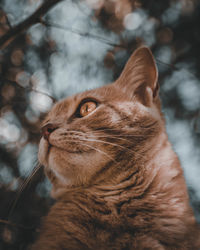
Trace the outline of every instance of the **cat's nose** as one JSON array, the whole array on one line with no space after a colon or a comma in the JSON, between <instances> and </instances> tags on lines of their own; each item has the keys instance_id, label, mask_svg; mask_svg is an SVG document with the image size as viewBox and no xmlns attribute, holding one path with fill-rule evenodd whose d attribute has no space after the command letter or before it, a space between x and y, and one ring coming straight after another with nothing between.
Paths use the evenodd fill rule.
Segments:
<instances>
[{"instance_id":1,"label":"cat's nose","mask_svg":"<svg viewBox=\"0 0 200 250\"><path fill-rule=\"evenodd\" d=\"M50 123L46 124L45 126L43 126L41 130L42 132L43 137L47 140L48 140L51 133L58 128L58 126L52 123Z\"/></svg>"}]
</instances>

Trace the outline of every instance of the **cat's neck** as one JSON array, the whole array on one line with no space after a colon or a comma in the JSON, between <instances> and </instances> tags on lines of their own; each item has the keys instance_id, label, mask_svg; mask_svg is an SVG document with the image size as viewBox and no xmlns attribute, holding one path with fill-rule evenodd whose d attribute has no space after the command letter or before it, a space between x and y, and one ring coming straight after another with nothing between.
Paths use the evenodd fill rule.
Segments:
<instances>
[{"instance_id":1,"label":"cat's neck","mask_svg":"<svg viewBox=\"0 0 200 250\"><path fill-rule=\"evenodd\" d=\"M92 201L95 204L100 204L101 209L112 211L112 215L128 217L133 226L137 227L138 223L137 221L146 221L148 228L148 223L152 224L151 218L156 218L155 229L163 230L163 235L165 235L166 229L166 225L168 225L167 230L170 232L177 230L184 233L192 228L195 224L195 220L190 206L186 187L181 167L178 159L172 148L165 131L162 131L158 137L153 139L152 142L148 144L149 148L146 148L145 157L138 158L137 163L135 158L128 163L134 165L124 166L125 171L118 176L113 176L110 181L102 182L85 187L79 187L71 189L65 191L60 198L60 201L65 200L83 200L83 203ZM153 141L157 139L157 143ZM144 213L140 211L147 211Z\"/></svg>"},{"instance_id":2,"label":"cat's neck","mask_svg":"<svg viewBox=\"0 0 200 250\"><path fill-rule=\"evenodd\" d=\"M172 147L168 140L166 132L163 129L157 137L153 138L133 156L131 161L129 156L122 166L118 166L113 162L113 166L109 166L109 172L107 174L107 179L99 178L96 182L92 183L88 186L78 187L62 188L56 198L59 199L68 193L83 191L87 192L107 201L111 205L116 205L119 203L125 203L134 200L141 201L141 205L144 200L153 204L156 204L156 199L159 199L162 193L162 200L166 199L166 202L174 201L174 204L177 204L177 196L181 201L183 203L188 204L188 196L182 169L181 169L179 161L176 155L172 149ZM122 171L115 171L118 167ZM135 204L140 205L135 202Z\"/></svg>"},{"instance_id":3,"label":"cat's neck","mask_svg":"<svg viewBox=\"0 0 200 250\"><path fill-rule=\"evenodd\" d=\"M109 179L94 186L89 188L90 192L94 192L105 198L110 203L121 202L125 202L131 199L136 199L145 196L145 197L153 195L155 199L159 193L165 194L167 199L175 199L175 197L182 197L188 204L188 196L182 169L181 170L179 159L172 149L172 147L168 140L167 134L163 130L158 137L153 139L151 143L148 142L148 148L145 148L145 155L143 151L138 152L138 157L133 157L133 160L128 162L126 166L121 166L122 172L118 175L113 172Z\"/></svg>"}]
</instances>

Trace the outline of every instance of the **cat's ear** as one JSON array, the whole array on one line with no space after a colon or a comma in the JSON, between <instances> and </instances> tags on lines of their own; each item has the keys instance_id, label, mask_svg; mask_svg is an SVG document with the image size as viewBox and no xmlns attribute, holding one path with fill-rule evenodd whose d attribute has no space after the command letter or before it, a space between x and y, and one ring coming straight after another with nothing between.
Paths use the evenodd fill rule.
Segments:
<instances>
[{"instance_id":1,"label":"cat's ear","mask_svg":"<svg viewBox=\"0 0 200 250\"><path fill-rule=\"evenodd\" d=\"M138 98L143 104L148 106L157 98L158 94L158 73L155 61L151 52L147 47L141 47L135 51L128 61L122 73L118 79L116 83L123 91L125 91L133 97Z\"/></svg>"}]
</instances>

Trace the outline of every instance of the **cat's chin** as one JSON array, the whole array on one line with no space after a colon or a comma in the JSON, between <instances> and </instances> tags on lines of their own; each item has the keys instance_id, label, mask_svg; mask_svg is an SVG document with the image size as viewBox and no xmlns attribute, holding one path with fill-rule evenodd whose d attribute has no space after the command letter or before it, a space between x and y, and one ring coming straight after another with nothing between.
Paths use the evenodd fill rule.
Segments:
<instances>
[{"instance_id":1,"label":"cat's chin","mask_svg":"<svg viewBox=\"0 0 200 250\"><path fill-rule=\"evenodd\" d=\"M38 158L40 163L45 167L45 171L53 186L51 197L55 198L68 189L76 187L85 186L97 181L98 183L98 177L95 175L102 169L110 162L112 162L113 157L110 153L108 156L104 149L99 148L99 149L95 151L83 152L80 153L70 152L59 147L50 144L46 139L42 138L39 145L39 149Z\"/></svg>"},{"instance_id":2,"label":"cat's chin","mask_svg":"<svg viewBox=\"0 0 200 250\"><path fill-rule=\"evenodd\" d=\"M67 151L66 151L62 149L51 145L47 140L42 137L39 144L38 159L41 165L42 165L46 168L54 169L56 165L59 165L60 160L65 158L67 157L64 157Z\"/></svg>"},{"instance_id":3,"label":"cat's chin","mask_svg":"<svg viewBox=\"0 0 200 250\"><path fill-rule=\"evenodd\" d=\"M63 181L60 177L58 173L57 173L53 170L52 170L48 167L45 168L45 173L50 181L52 185L51 196L51 197L56 199L60 196L62 195L68 190L72 187L72 182L68 179L65 178L65 179L64 183Z\"/></svg>"}]
</instances>

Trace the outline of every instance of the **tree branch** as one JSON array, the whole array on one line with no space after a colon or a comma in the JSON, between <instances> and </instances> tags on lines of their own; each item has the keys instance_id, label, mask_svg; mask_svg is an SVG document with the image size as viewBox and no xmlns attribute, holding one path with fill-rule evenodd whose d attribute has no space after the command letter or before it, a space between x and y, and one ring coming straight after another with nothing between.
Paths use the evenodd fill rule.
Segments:
<instances>
[{"instance_id":1,"label":"tree branch","mask_svg":"<svg viewBox=\"0 0 200 250\"><path fill-rule=\"evenodd\" d=\"M27 227L20 224L16 224L11 222L7 220L4 220L0 219L0 223L12 226L17 227L19 227L25 229L33 230L35 228L31 227Z\"/></svg>"},{"instance_id":2,"label":"tree branch","mask_svg":"<svg viewBox=\"0 0 200 250\"><path fill-rule=\"evenodd\" d=\"M27 91L33 91L46 96L50 98L53 102L54 103L58 102L57 101L56 98L55 98L47 93L44 92L31 87L24 87L17 82L18 81L13 81L6 78L1 77L1 74L0 76L0 80L5 81L18 86L19 87Z\"/></svg>"},{"instance_id":3,"label":"tree branch","mask_svg":"<svg viewBox=\"0 0 200 250\"><path fill-rule=\"evenodd\" d=\"M25 31L30 27L35 24L40 22L41 17L45 15L52 7L63 0L45 0L43 4L41 4L39 8L30 16L22 22L17 25L11 29L0 38L0 49L2 49L4 48L19 35Z\"/></svg>"}]
</instances>

